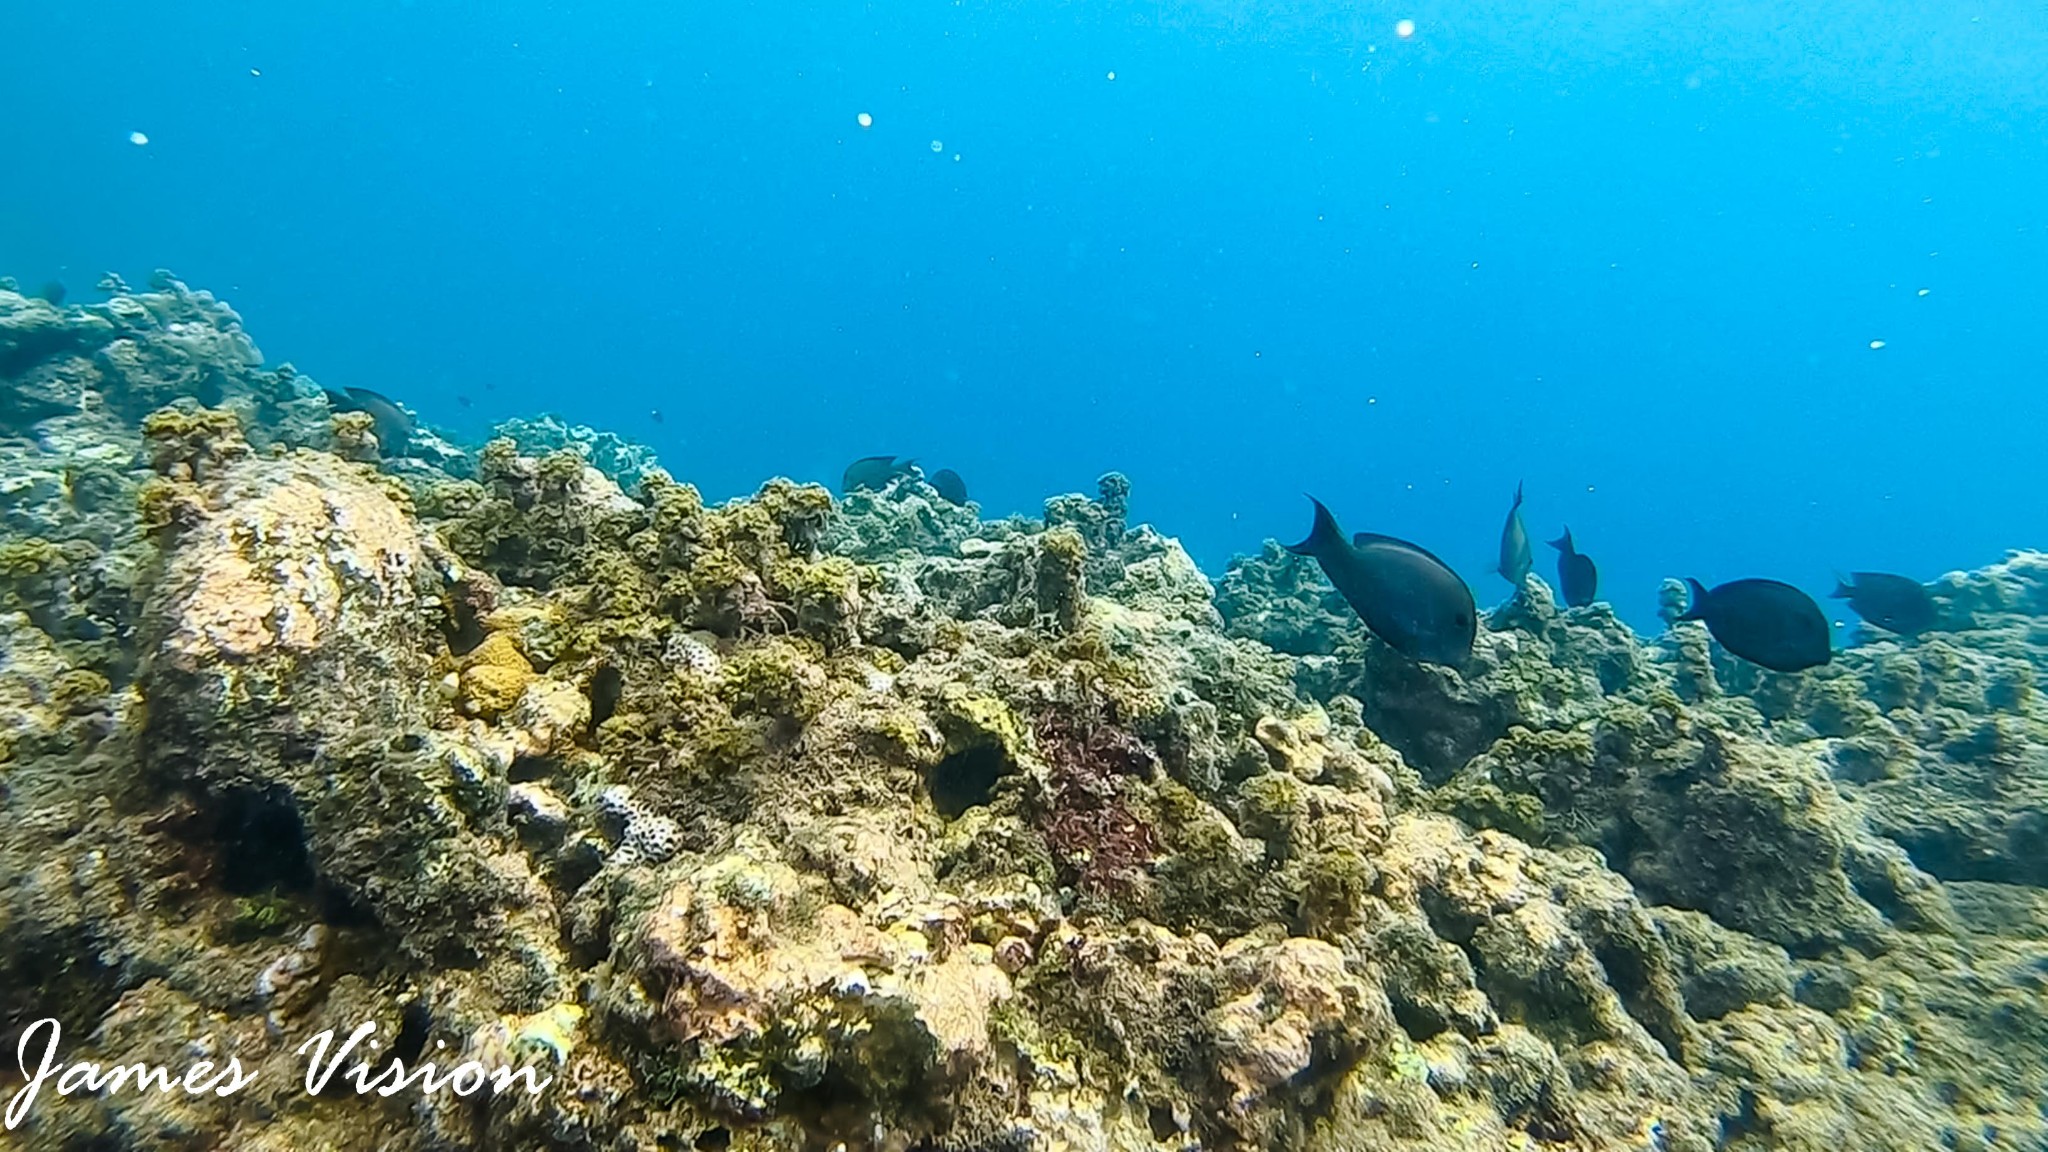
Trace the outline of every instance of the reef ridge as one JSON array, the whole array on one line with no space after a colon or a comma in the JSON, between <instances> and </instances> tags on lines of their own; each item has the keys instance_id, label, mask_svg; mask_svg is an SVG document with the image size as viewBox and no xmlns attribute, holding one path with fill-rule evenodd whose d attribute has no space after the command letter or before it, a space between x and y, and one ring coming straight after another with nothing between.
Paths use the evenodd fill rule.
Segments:
<instances>
[{"instance_id":1,"label":"reef ridge","mask_svg":"<svg viewBox=\"0 0 2048 1152\"><path fill-rule=\"evenodd\" d=\"M2034 686L2048 663L2048 554L2027 551L1936 583L1939 627L1914 641L1867 633L1820 671L1780 675L1732 660L1692 622L1639 638L1602 605L1563 610L1539 579L1488 615L1461 671L1413 663L1367 635L1312 566L1273 543L1212 583L1172 538L1129 520L1129 481L1114 473L1030 516L987 522L911 477L846 497L782 478L718 506L620 438L537 417L475 446L424 429L400 456L290 365L270 369L227 304L162 272L140 291L109 277L103 303L62 307L0 288L0 864L0 1051L43 1016L63 1023L70 1060L183 1064L200 1043L257 1071L253 1086L229 1097L108 1093L41 1100L9 1137L25 1148L977 1150L1888 1150L2048 1148L2048 712ZM553 1081L541 1096L307 1093L301 1045L369 1021L399 1058L530 1065Z\"/></svg>"}]
</instances>

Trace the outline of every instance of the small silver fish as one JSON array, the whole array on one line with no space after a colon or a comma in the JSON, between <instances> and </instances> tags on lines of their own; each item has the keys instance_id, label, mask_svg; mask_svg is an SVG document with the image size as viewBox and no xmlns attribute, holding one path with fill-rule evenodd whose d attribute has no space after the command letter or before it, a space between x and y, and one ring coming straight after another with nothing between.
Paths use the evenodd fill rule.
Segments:
<instances>
[{"instance_id":1,"label":"small silver fish","mask_svg":"<svg viewBox=\"0 0 2048 1152\"><path fill-rule=\"evenodd\" d=\"M1523 500L1523 486L1519 482L1514 500L1503 527L1501 535L1497 573L1519 588L1532 568L1531 546L1520 513Z\"/></svg>"}]
</instances>

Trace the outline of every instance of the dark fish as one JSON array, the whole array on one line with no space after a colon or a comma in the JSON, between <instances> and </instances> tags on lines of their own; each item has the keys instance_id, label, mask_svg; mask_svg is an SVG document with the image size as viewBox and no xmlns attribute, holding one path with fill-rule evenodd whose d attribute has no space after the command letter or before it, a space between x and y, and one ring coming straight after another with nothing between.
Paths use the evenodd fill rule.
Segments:
<instances>
[{"instance_id":1,"label":"dark fish","mask_svg":"<svg viewBox=\"0 0 2048 1152\"><path fill-rule=\"evenodd\" d=\"M1529 541L1520 513L1523 497L1522 485L1518 484L1517 492L1501 533L1498 564L1496 571L1511 583L1520 588L1533 564Z\"/></svg>"},{"instance_id":2,"label":"dark fish","mask_svg":"<svg viewBox=\"0 0 2048 1152\"><path fill-rule=\"evenodd\" d=\"M1814 599L1791 585L1769 579L1742 579L1709 589L1690 577L1691 603L1679 620L1703 620L1714 639L1735 656L1778 672L1794 672L1827 664L1832 656L1829 623Z\"/></svg>"},{"instance_id":3,"label":"dark fish","mask_svg":"<svg viewBox=\"0 0 2048 1152\"><path fill-rule=\"evenodd\" d=\"M958 505L965 505L969 499L967 488L963 480L958 473L950 469L942 469L932 476L928 481L941 497L951 503Z\"/></svg>"},{"instance_id":4,"label":"dark fish","mask_svg":"<svg viewBox=\"0 0 2048 1152\"><path fill-rule=\"evenodd\" d=\"M1558 574L1566 605L1576 608L1590 605L1595 599L1597 587L1597 570L1593 560L1576 550L1568 525L1562 537L1548 543L1559 551Z\"/></svg>"},{"instance_id":5,"label":"dark fish","mask_svg":"<svg viewBox=\"0 0 2048 1152\"><path fill-rule=\"evenodd\" d=\"M53 280L44 285L38 294L40 298L51 305L61 307L68 295L67 289L61 282Z\"/></svg>"},{"instance_id":6,"label":"dark fish","mask_svg":"<svg viewBox=\"0 0 2048 1152\"><path fill-rule=\"evenodd\" d=\"M658 424L664 423L664 418L662 412L658 409L650 410L649 417L652 422Z\"/></svg>"},{"instance_id":7,"label":"dark fish","mask_svg":"<svg viewBox=\"0 0 2048 1152\"><path fill-rule=\"evenodd\" d=\"M466 395L459 395L455 398L458 405L463 408L467 409L473 406L473 402L471 398Z\"/></svg>"},{"instance_id":8,"label":"dark fish","mask_svg":"<svg viewBox=\"0 0 2048 1152\"><path fill-rule=\"evenodd\" d=\"M375 433L384 455L400 455L409 444L416 427L414 419L394 402L379 393L365 388L349 387L340 392L324 390L330 405L338 411L348 412L355 411L366 412L372 416Z\"/></svg>"},{"instance_id":9,"label":"dark fish","mask_svg":"<svg viewBox=\"0 0 2048 1152\"><path fill-rule=\"evenodd\" d=\"M1935 622L1935 606L1924 585L1907 577L1886 573L1854 572L1847 583L1839 579L1832 598L1845 599L1862 620L1902 635L1912 635L1929 629Z\"/></svg>"},{"instance_id":10,"label":"dark fish","mask_svg":"<svg viewBox=\"0 0 2048 1152\"><path fill-rule=\"evenodd\" d=\"M1311 496L1316 512L1311 536L1288 550L1315 558L1324 573L1372 633L1411 659L1454 667L1469 655L1477 629L1473 595L1461 579L1442 561L1417 545L1386 536L1360 532L1349 544L1327 508Z\"/></svg>"},{"instance_id":11,"label":"dark fish","mask_svg":"<svg viewBox=\"0 0 2048 1152\"><path fill-rule=\"evenodd\" d=\"M911 471L913 462L890 455L864 457L847 466L842 476L842 495L863 489L880 491L898 476L907 474Z\"/></svg>"}]
</instances>

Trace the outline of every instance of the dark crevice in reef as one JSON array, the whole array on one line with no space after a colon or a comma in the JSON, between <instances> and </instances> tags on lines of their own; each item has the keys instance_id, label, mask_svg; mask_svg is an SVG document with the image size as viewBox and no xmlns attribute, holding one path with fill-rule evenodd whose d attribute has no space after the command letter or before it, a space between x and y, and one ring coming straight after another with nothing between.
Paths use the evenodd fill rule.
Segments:
<instances>
[{"instance_id":1,"label":"dark crevice in reef","mask_svg":"<svg viewBox=\"0 0 2048 1152\"><path fill-rule=\"evenodd\" d=\"M1904 850L1915 867L1945 882L1987 882L2037 887L2048 886L2048 813L2020 813L2002 828L2009 851L1991 855L1982 850L1982 821L1970 824L1951 824L1929 821L1926 827L1886 829L1886 835ZM1857 890L1897 921L1897 909L1878 901L1859 881Z\"/></svg>"},{"instance_id":2,"label":"dark crevice in reef","mask_svg":"<svg viewBox=\"0 0 2048 1152\"><path fill-rule=\"evenodd\" d=\"M1664 1049L1673 1060L1683 1062L1686 1050L1679 1020L1672 1017L1672 1008L1659 1003L1652 985L1652 971L1649 960L1636 950L1609 942L1594 942L1594 954L1626 1010Z\"/></svg>"},{"instance_id":3,"label":"dark crevice in reef","mask_svg":"<svg viewBox=\"0 0 2048 1152\"><path fill-rule=\"evenodd\" d=\"M607 664L599 667L591 675L587 691L590 702L590 716L589 731L593 733L615 714L623 695L624 686L623 677L617 668Z\"/></svg>"},{"instance_id":4,"label":"dark crevice in reef","mask_svg":"<svg viewBox=\"0 0 2048 1152\"><path fill-rule=\"evenodd\" d=\"M281 788L232 790L216 798L211 806L219 814L213 835L219 851L219 875L222 888L233 895L246 896L267 892L310 893L316 876L307 848L305 827L291 795Z\"/></svg>"},{"instance_id":5,"label":"dark crevice in reef","mask_svg":"<svg viewBox=\"0 0 2048 1152\"><path fill-rule=\"evenodd\" d=\"M406 1002L402 1010L400 1027L392 1042L391 1057L410 1064L417 1060L424 1051L431 1032L433 1021L431 1007L424 998L415 998Z\"/></svg>"},{"instance_id":6,"label":"dark crevice in reef","mask_svg":"<svg viewBox=\"0 0 2048 1152\"><path fill-rule=\"evenodd\" d=\"M1397 1023L1411 1040L1417 1043L1426 1042L1448 1030L1449 1022L1438 1012L1418 1002L1411 996L1395 994L1395 989L1390 989L1390 1006Z\"/></svg>"},{"instance_id":7,"label":"dark crevice in reef","mask_svg":"<svg viewBox=\"0 0 2048 1152\"><path fill-rule=\"evenodd\" d=\"M52 328L25 328L12 335L11 345L0 353L0 380L23 376L44 362L66 354L85 354L106 342L80 329ZM4 398L0 398L0 413L22 418L29 422L72 411L71 407L50 405L28 406L9 389ZM19 412L9 411L9 402L22 407Z\"/></svg>"},{"instance_id":8,"label":"dark crevice in reef","mask_svg":"<svg viewBox=\"0 0 2048 1152\"><path fill-rule=\"evenodd\" d=\"M442 618L441 629L452 653L458 656L465 655L482 643L487 634L480 619L495 606L493 594L480 585L468 579L457 583L445 600L446 615Z\"/></svg>"},{"instance_id":9,"label":"dark crevice in reef","mask_svg":"<svg viewBox=\"0 0 2048 1152\"><path fill-rule=\"evenodd\" d=\"M1419 691L1407 696L1391 693L1368 696L1364 703L1364 724L1397 750L1433 786L1441 785L1473 758L1507 734L1512 718L1499 702L1490 700L1471 702Z\"/></svg>"},{"instance_id":10,"label":"dark crevice in reef","mask_svg":"<svg viewBox=\"0 0 2048 1152\"><path fill-rule=\"evenodd\" d=\"M929 787L934 805L941 814L949 818L957 818L973 807L986 805L992 800L996 784L1011 768L1010 760L1003 748L995 744L977 744L948 755L930 770Z\"/></svg>"},{"instance_id":11,"label":"dark crevice in reef","mask_svg":"<svg viewBox=\"0 0 2048 1152\"><path fill-rule=\"evenodd\" d=\"M1164 1142L1178 1137L1182 1129L1172 1109L1167 1105L1155 1103L1148 1108L1148 1123L1155 1141Z\"/></svg>"},{"instance_id":12,"label":"dark crevice in reef","mask_svg":"<svg viewBox=\"0 0 2048 1152\"><path fill-rule=\"evenodd\" d=\"M324 883L319 886L317 897L322 922L338 928L352 928L373 929L379 927L379 922L374 912L359 896L333 884Z\"/></svg>"},{"instance_id":13,"label":"dark crevice in reef","mask_svg":"<svg viewBox=\"0 0 2048 1152\"><path fill-rule=\"evenodd\" d=\"M508 783L516 784L533 782L545 780L555 775L561 766L557 761L550 757L522 755L515 758L507 771Z\"/></svg>"},{"instance_id":14,"label":"dark crevice in reef","mask_svg":"<svg viewBox=\"0 0 2048 1152\"><path fill-rule=\"evenodd\" d=\"M90 939L41 937L13 950L12 955L0 955L0 1049L11 1055L19 1052L22 1033L38 1019L56 1017L65 1036L88 1035L119 998L118 973L100 960L100 949Z\"/></svg>"}]
</instances>

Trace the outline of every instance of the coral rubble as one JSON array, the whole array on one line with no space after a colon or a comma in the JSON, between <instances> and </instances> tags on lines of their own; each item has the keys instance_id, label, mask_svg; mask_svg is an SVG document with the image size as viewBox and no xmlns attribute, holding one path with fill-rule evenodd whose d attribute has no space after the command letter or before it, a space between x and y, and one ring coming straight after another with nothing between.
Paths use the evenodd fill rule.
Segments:
<instances>
[{"instance_id":1,"label":"coral rubble","mask_svg":"<svg viewBox=\"0 0 2048 1152\"><path fill-rule=\"evenodd\" d=\"M2048 661L2048 555L2025 553L1936 587L1941 627L1914 641L1870 635L1823 670L1787 676L1732 662L1689 622L1643 640L1601 606L1560 610L1537 581L1491 617L1463 670L1412 664L1367 636L1310 566L1272 546L1211 585L1175 541L1128 521L1126 479L1048 501L1042 517L986 522L910 477L844 498L782 479L716 507L628 443L549 420L509 424L488 444L387 457L295 371L266 369L228 307L169 278L68 309L0 290L0 964L0 1047L54 1016L73 1060L171 1063L236 1055L258 1078L231 1096L107 1092L40 1099L10 1136L29 1148L616 1149L1321 1149L1904 1150L2048 1147L2048 708L2034 688ZM551 1082L541 1095L306 1091L304 1045L372 1022L388 1059L529 1066Z\"/></svg>"}]
</instances>

